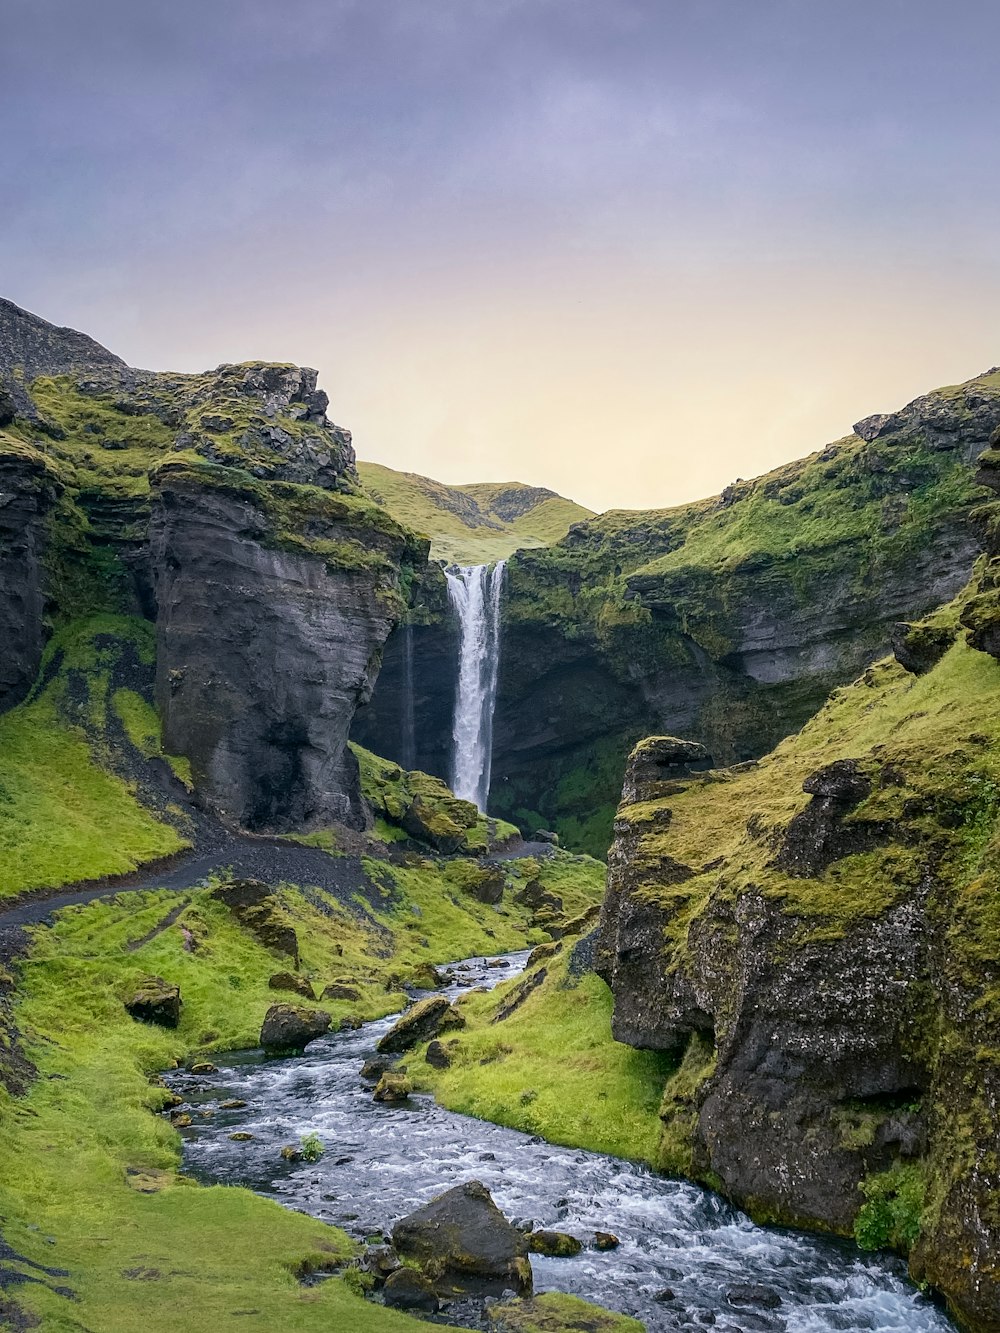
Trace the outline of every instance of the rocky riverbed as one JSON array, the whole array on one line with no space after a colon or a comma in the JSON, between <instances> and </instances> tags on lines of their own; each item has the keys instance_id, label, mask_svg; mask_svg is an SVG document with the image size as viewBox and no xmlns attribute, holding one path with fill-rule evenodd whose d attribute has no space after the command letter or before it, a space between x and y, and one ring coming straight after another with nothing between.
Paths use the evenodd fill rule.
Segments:
<instances>
[{"instance_id":1,"label":"rocky riverbed","mask_svg":"<svg viewBox=\"0 0 1000 1333\"><path fill-rule=\"evenodd\" d=\"M395 1019L391 1017L319 1039L299 1059L265 1060L259 1052L240 1053L206 1076L176 1070L167 1081L186 1101L176 1110L193 1118L184 1133L186 1169L203 1180L244 1185L346 1229L359 1239L380 1241L400 1218L461 1181L480 1180L509 1219L578 1236L584 1248L572 1258L532 1255L535 1289L565 1291L643 1320L651 1333L711 1327L722 1333L831 1333L835 1330L866 1330L870 1333L944 1333L953 1326L907 1279L902 1265L883 1255L866 1254L849 1245L789 1231L761 1229L709 1191L655 1175L642 1166L566 1147L443 1110L422 1094L395 1104L377 1103L359 1072ZM522 967L526 954L516 954L503 969L481 958L453 964L445 993L453 998L473 986L494 986ZM317 1162L282 1160L281 1148L314 1132L326 1149ZM438 1322L475 1324L480 1312L454 1307L437 1316ZM593 1238L600 1230L619 1238L618 1248L601 1251Z\"/></svg>"}]
</instances>

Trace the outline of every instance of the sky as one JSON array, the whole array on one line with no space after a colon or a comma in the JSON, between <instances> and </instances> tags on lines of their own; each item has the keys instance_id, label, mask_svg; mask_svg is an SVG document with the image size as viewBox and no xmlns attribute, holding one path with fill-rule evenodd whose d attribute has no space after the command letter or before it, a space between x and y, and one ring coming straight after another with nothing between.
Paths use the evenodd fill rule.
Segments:
<instances>
[{"instance_id":1,"label":"sky","mask_svg":"<svg viewBox=\"0 0 1000 1333\"><path fill-rule=\"evenodd\" d=\"M1000 364L1000 7L991 0L288 0L0 0L0 293L54 322L83 329L136 366L191 371L250 358L316 366L334 419L353 431L358 456L453 482L514 479L551 487L595 509L661 507L710 494L846 434L855 420Z\"/></svg>"}]
</instances>

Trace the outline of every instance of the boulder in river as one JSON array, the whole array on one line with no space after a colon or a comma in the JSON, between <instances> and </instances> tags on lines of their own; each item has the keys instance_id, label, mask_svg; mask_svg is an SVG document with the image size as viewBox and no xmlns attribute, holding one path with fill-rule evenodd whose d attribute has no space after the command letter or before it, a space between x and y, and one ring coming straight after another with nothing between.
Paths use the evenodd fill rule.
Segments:
<instances>
[{"instance_id":1,"label":"boulder in river","mask_svg":"<svg viewBox=\"0 0 1000 1333\"><path fill-rule=\"evenodd\" d=\"M405 1012L392 1028L378 1041L377 1050L381 1053L403 1052L439 1034L446 1029L465 1027L465 1020L443 995L431 995L420 1001Z\"/></svg>"},{"instance_id":2,"label":"boulder in river","mask_svg":"<svg viewBox=\"0 0 1000 1333\"><path fill-rule=\"evenodd\" d=\"M644 1333L645 1325L633 1318L612 1312L570 1295L554 1292L548 1292L538 1297L492 1305L487 1312L489 1333L552 1333Z\"/></svg>"},{"instance_id":3,"label":"boulder in river","mask_svg":"<svg viewBox=\"0 0 1000 1333\"><path fill-rule=\"evenodd\" d=\"M726 1297L729 1304L737 1308L753 1307L770 1310L777 1309L782 1303L780 1295L772 1289L762 1284L754 1283L732 1285L726 1289Z\"/></svg>"},{"instance_id":4,"label":"boulder in river","mask_svg":"<svg viewBox=\"0 0 1000 1333\"><path fill-rule=\"evenodd\" d=\"M402 1258L415 1261L441 1292L470 1292L479 1295L499 1294L510 1288L520 1294L530 1294L532 1286L531 1266L527 1256L527 1240L501 1213L483 1183L473 1180L451 1189L397 1223L392 1232L393 1247Z\"/></svg>"},{"instance_id":5,"label":"boulder in river","mask_svg":"<svg viewBox=\"0 0 1000 1333\"><path fill-rule=\"evenodd\" d=\"M384 1302L388 1306L404 1310L414 1310L436 1314L439 1304L433 1285L421 1272L409 1267L400 1267L389 1275L385 1282L383 1293Z\"/></svg>"},{"instance_id":6,"label":"boulder in river","mask_svg":"<svg viewBox=\"0 0 1000 1333\"><path fill-rule=\"evenodd\" d=\"M618 1248L621 1242L617 1236L612 1233L598 1230L593 1234L593 1248L599 1251L609 1251Z\"/></svg>"},{"instance_id":7,"label":"boulder in river","mask_svg":"<svg viewBox=\"0 0 1000 1333\"><path fill-rule=\"evenodd\" d=\"M365 1061L360 1071L360 1077L367 1082L377 1083L381 1078L392 1066L393 1062L390 1057L375 1056Z\"/></svg>"},{"instance_id":8,"label":"boulder in river","mask_svg":"<svg viewBox=\"0 0 1000 1333\"><path fill-rule=\"evenodd\" d=\"M268 1055L275 1055L301 1052L308 1043L325 1034L330 1029L331 1017L326 1012L283 1003L271 1006L266 1013L260 1036L260 1044Z\"/></svg>"},{"instance_id":9,"label":"boulder in river","mask_svg":"<svg viewBox=\"0 0 1000 1333\"><path fill-rule=\"evenodd\" d=\"M572 1257L580 1253L583 1247L581 1242L576 1237L559 1231L543 1229L531 1232L528 1243L530 1252L550 1257Z\"/></svg>"},{"instance_id":10,"label":"boulder in river","mask_svg":"<svg viewBox=\"0 0 1000 1333\"><path fill-rule=\"evenodd\" d=\"M152 976L144 979L130 998L125 1001L125 1008L134 1019L168 1028L176 1028L179 1022L181 999L179 986L168 982L158 976Z\"/></svg>"},{"instance_id":11,"label":"boulder in river","mask_svg":"<svg viewBox=\"0 0 1000 1333\"><path fill-rule=\"evenodd\" d=\"M379 1102L390 1103L404 1101L412 1091L412 1081L404 1073L388 1071L381 1076L373 1094L373 1099Z\"/></svg>"}]
</instances>

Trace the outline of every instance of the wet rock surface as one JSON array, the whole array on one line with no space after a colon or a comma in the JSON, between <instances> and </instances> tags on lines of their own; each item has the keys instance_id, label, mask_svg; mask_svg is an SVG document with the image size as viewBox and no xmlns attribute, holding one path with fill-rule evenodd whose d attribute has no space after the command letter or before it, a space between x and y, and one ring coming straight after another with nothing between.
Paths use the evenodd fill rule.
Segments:
<instances>
[{"instance_id":1,"label":"wet rock surface","mask_svg":"<svg viewBox=\"0 0 1000 1333\"><path fill-rule=\"evenodd\" d=\"M530 1293L532 1285L531 1268L527 1260L528 1246L525 1236L511 1225L497 1207L485 1185L475 1179L452 1188L398 1222L392 1229L392 1246L402 1258L415 1261L442 1291L498 1294L508 1289L521 1294Z\"/></svg>"},{"instance_id":2,"label":"wet rock surface","mask_svg":"<svg viewBox=\"0 0 1000 1333\"><path fill-rule=\"evenodd\" d=\"M330 1029L331 1019L329 1013L288 1004L277 1004L270 1007L265 1016L260 1035L260 1045L270 1055L301 1053L307 1045L325 1034Z\"/></svg>"}]
</instances>

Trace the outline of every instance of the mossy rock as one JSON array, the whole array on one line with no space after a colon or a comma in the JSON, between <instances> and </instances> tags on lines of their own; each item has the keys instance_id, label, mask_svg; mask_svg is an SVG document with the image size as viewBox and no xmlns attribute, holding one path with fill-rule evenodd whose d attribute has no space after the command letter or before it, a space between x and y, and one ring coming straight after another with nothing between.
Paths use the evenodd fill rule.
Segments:
<instances>
[{"instance_id":1,"label":"mossy rock","mask_svg":"<svg viewBox=\"0 0 1000 1333\"><path fill-rule=\"evenodd\" d=\"M395 1224L392 1234L393 1247L404 1260L414 1261L442 1293L468 1292L479 1295L499 1294L508 1288L524 1295L531 1292L532 1279L525 1236L507 1221L481 1181L468 1181L444 1193Z\"/></svg>"},{"instance_id":2,"label":"mossy rock","mask_svg":"<svg viewBox=\"0 0 1000 1333\"><path fill-rule=\"evenodd\" d=\"M181 1000L180 987L157 976L152 976L143 980L125 1003L126 1010L136 1020L168 1028L176 1028L180 1019Z\"/></svg>"},{"instance_id":3,"label":"mossy rock","mask_svg":"<svg viewBox=\"0 0 1000 1333\"><path fill-rule=\"evenodd\" d=\"M391 1103L404 1101L413 1091L412 1080L406 1075L400 1072L387 1071L381 1075L373 1094L373 1100L378 1102Z\"/></svg>"},{"instance_id":4,"label":"mossy rock","mask_svg":"<svg viewBox=\"0 0 1000 1333\"><path fill-rule=\"evenodd\" d=\"M443 995L432 995L412 1006L378 1042L377 1049L380 1053L401 1053L447 1030L465 1026L465 1019Z\"/></svg>"},{"instance_id":5,"label":"mossy rock","mask_svg":"<svg viewBox=\"0 0 1000 1333\"><path fill-rule=\"evenodd\" d=\"M312 985L307 979L291 972L283 971L272 974L268 980L268 986L271 990L294 992L310 1000L317 999Z\"/></svg>"},{"instance_id":6,"label":"mossy rock","mask_svg":"<svg viewBox=\"0 0 1000 1333\"><path fill-rule=\"evenodd\" d=\"M520 1300L492 1306L488 1312L490 1333L645 1333L645 1325L630 1317L616 1314L572 1296L561 1293L550 1292L528 1300Z\"/></svg>"},{"instance_id":7,"label":"mossy rock","mask_svg":"<svg viewBox=\"0 0 1000 1333\"><path fill-rule=\"evenodd\" d=\"M270 1007L265 1016L260 1035L260 1044L268 1055L299 1053L312 1041L324 1035L330 1029L331 1017L329 1013L288 1004L277 1004Z\"/></svg>"},{"instance_id":8,"label":"mossy rock","mask_svg":"<svg viewBox=\"0 0 1000 1333\"><path fill-rule=\"evenodd\" d=\"M529 1237L529 1249L531 1253L560 1258L573 1257L581 1252L583 1248L582 1242L572 1235L554 1230L543 1229L532 1232Z\"/></svg>"}]
</instances>

